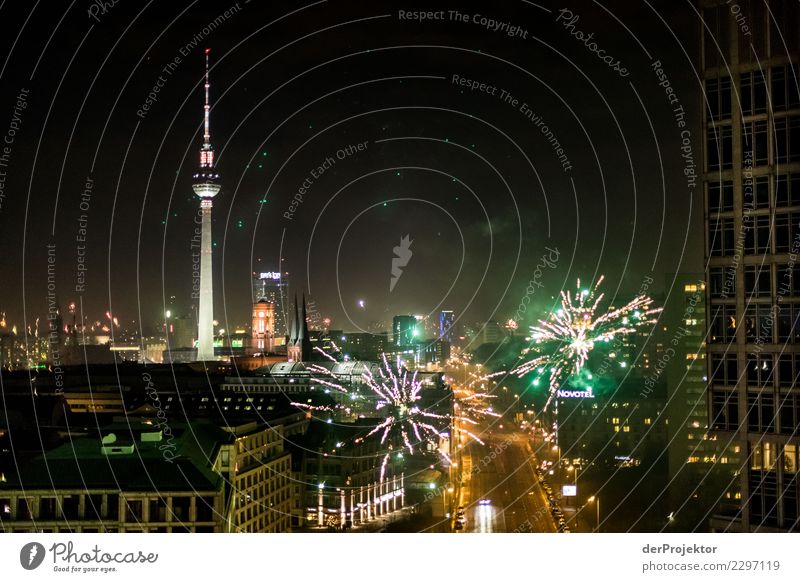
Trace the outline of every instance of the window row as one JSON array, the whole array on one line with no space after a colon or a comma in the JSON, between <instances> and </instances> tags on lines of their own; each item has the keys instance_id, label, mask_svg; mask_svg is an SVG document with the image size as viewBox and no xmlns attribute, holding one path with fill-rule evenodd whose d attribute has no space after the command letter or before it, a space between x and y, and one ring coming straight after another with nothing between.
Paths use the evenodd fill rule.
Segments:
<instances>
[{"instance_id":1,"label":"window row","mask_svg":"<svg viewBox=\"0 0 800 582\"><path fill-rule=\"evenodd\" d=\"M800 326L798 322L800 318L800 305L785 304L778 306L774 306L767 304L751 304L745 308L742 325L744 325L746 342L759 344L764 343L800 343Z\"/></svg>"},{"instance_id":2,"label":"window row","mask_svg":"<svg viewBox=\"0 0 800 582\"><path fill-rule=\"evenodd\" d=\"M798 471L798 446L794 444L784 444L782 448L777 444L766 441L750 443L749 447L750 451L750 469L756 471L775 471L779 465L782 465L784 476L794 476Z\"/></svg>"},{"instance_id":3,"label":"window row","mask_svg":"<svg viewBox=\"0 0 800 582\"><path fill-rule=\"evenodd\" d=\"M746 308L740 322L734 305L724 304L712 304L709 311L710 317L708 343L721 344L734 343L736 331L739 325L743 326L747 343L764 344L776 343L785 344L800 344L800 304L784 304L777 306L766 304L750 304Z\"/></svg>"},{"instance_id":4,"label":"window row","mask_svg":"<svg viewBox=\"0 0 800 582\"><path fill-rule=\"evenodd\" d=\"M770 391L748 392L747 396L746 421L748 431L754 433L786 434L791 435L795 433L800 419L800 396L796 393L777 393ZM734 390L721 390L712 386L711 393L711 427L716 430L724 430L733 431L738 430L739 420L739 394ZM792 472L796 471L797 464L793 464Z\"/></svg>"},{"instance_id":5,"label":"window row","mask_svg":"<svg viewBox=\"0 0 800 582\"><path fill-rule=\"evenodd\" d=\"M709 246L711 256L762 255L769 253L779 254L793 252L797 250L795 239L800 231L800 211L769 214L753 215L748 214L744 216L741 228L737 232L733 217L714 218L709 220L708 226L709 234Z\"/></svg>"},{"instance_id":6,"label":"window row","mask_svg":"<svg viewBox=\"0 0 800 582\"><path fill-rule=\"evenodd\" d=\"M800 299L800 264L753 265L747 265L743 266L745 302L756 299L773 297L773 289L780 302L796 299ZM735 297L737 273L736 266L717 266L709 268L709 290L711 299L731 299Z\"/></svg>"},{"instance_id":7,"label":"window row","mask_svg":"<svg viewBox=\"0 0 800 582\"><path fill-rule=\"evenodd\" d=\"M800 387L800 353L777 353L748 353L746 357L746 381L748 386L761 388L774 387L789 388ZM737 357L735 353L722 354L718 353L710 353L710 378L711 384L717 387L735 387L739 379Z\"/></svg>"},{"instance_id":8,"label":"window row","mask_svg":"<svg viewBox=\"0 0 800 582\"><path fill-rule=\"evenodd\" d=\"M768 120L753 121L743 124L741 139L741 163L746 167L756 167L770 164L781 165L800 161L800 116L776 118L772 122L773 131L772 140L772 155L770 159ZM706 138L708 171L732 169L733 165L733 135L731 125L708 127Z\"/></svg>"},{"instance_id":9,"label":"window row","mask_svg":"<svg viewBox=\"0 0 800 582\"><path fill-rule=\"evenodd\" d=\"M769 72L760 70L742 73L740 77L739 99L742 115L746 116L766 113L771 105L772 111L786 111L800 107L800 96L798 92L798 79L800 79L800 72L797 65L782 65L772 68ZM708 120L717 120L732 118L732 102L731 79L727 77L719 77L705 80L707 105L706 114ZM771 85L771 92L768 96L767 85ZM766 79L765 75L771 75L771 81Z\"/></svg>"}]
</instances>

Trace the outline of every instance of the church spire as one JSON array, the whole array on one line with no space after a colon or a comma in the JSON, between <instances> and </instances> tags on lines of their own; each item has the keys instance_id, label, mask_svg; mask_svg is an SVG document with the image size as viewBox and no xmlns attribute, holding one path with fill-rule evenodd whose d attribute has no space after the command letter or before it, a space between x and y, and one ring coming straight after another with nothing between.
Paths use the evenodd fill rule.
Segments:
<instances>
[{"instance_id":1,"label":"church spire","mask_svg":"<svg viewBox=\"0 0 800 582\"><path fill-rule=\"evenodd\" d=\"M299 339L301 342L309 337L309 333L307 323L307 315L305 294L303 292L302 299L302 309L300 315L301 321L301 325L299 331L301 335L300 335Z\"/></svg>"}]
</instances>

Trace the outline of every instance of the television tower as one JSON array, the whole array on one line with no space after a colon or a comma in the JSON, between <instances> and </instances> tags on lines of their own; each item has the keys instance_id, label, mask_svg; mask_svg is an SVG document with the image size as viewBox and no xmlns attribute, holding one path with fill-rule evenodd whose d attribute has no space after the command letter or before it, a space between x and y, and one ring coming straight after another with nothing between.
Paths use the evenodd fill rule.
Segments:
<instances>
[{"instance_id":1,"label":"television tower","mask_svg":"<svg viewBox=\"0 0 800 582\"><path fill-rule=\"evenodd\" d=\"M211 221L212 199L220 190L220 175L214 171L214 152L210 140L209 59L210 49L205 48L205 94L204 117L204 140L200 152L199 171L193 175L193 190L200 199L200 206L202 219L201 228L201 251L198 323L198 339L197 360L202 361L214 360L213 335L213 291L212 268L212 225Z\"/></svg>"}]
</instances>

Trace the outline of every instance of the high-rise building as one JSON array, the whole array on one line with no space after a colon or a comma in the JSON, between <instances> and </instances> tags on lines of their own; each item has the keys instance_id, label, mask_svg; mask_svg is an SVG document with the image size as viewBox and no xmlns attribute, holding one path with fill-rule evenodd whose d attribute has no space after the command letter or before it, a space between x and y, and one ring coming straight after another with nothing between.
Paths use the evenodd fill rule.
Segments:
<instances>
[{"instance_id":1,"label":"high-rise building","mask_svg":"<svg viewBox=\"0 0 800 582\"><path fill-rule=\"evenodd\" d=\"M386 352L389 344L387 333L348 332L350 333L342 333L331 338L338 346L344 355L353 360L361 360L376 361L380 359L382 353Z\"/></svg>"},{"instance_id":2,"label":"high-rise building","mask_svg":"<svg viewBox=\"0 0 800 582\"><path fill-rule=\"evenodd\" d=\"M417 318L412 315L398 315L393 317L393 324L392 326L393 336L392 340L395 347L403 347L412 345L417 335Z\"/></svg>"},{"instance_id":3,"label":"high-rise building","mask_svg":"<svg viewBox=\"0 0 800 582\"><path fill-rule=\"evenodd\" d=\"M199 170L193 176L193 190L200 199L201 229L201 249L199 304L198 315L198 338L197 359L201 361L214 360L213 333L212 230L211 215L213 197L220 191L220 176L214 169L214 151L210 141L209 58L210 49L205 49L205 75L204 140L200 152Z\"/></svg>"},{"instance_id":4,"label":"high-rise building","mask_svg":"<svg viewBox=\"0 0 800 582\"><path fill-rule=\"evenodd\" d=\"M800 416L800 390L795 379L800 370L800 335L796 321L800 315L800 268L795 264L800 245L800 103L798 87L800 44L800 7L795 0L774 0L731 3L721 0L699 2L702 13L702 74L706 92L702 119L704 153L704 181L707 283L709 423L719 443L737 445L743 454L739 473L741 499L732 512L721 511L712 518L711 528L722 531L795 531L799 524L800 490L797 477ZM691 154L691 141L684 138L684 159Z\"/></svg>"},{"instance_id":5,"label":"high-rise building","mask_svg":"<svg viewBox=\"0 0 800 582\"><path fill-rule=\"evenodd\" d=\"M668 488L675 529L686 531L706 530L708 526L706 517L722 499L728 503L739 498L738 481L733 478L738 467L739 445L718 439L717 435L709 432L708 402L706 395L707 380L705 302L705 284L701 274L676 274L674 284L659 324L661 328L660 338L667 347L649 369L649 377L656 377L663 371L667 378L669 431L668 459L670 484Z\"/></svg>"},{"instance_id":6,"label":"high-rise building","mask_svg":"<svg viewBox=\"0 0 800 582\"><path fill-rule=\"evenodd\" d=\"M252 291L254 303L264 300L275 305L274 334L281 343L289 333L287 322L290 307L288 298L289 274L285 272L271 271L252 273Z\"/></svg>"},{"instance_id":7,"label":"high-rise building","mask_svg":"<svg viewBox=\"0 0 800 582\"><path fill-rule=\"evenodd\" d=\"M440 312L439 323L439 338L448 342L452 345L456 339L455 322L455 315L453 311L449 310L444 310Z\"/></svg>"}]
</instances>

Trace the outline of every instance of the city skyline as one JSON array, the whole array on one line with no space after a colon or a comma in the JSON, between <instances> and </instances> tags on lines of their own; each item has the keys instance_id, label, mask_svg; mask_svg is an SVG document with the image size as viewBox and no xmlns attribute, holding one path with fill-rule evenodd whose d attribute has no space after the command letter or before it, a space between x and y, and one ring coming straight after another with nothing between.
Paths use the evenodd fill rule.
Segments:
<instances>
[{"instance_id":1,"label":"city skyline","mask_svg":"<svg viewBox=\"0 0 800 582\"><path fill-rule=\"evenodd\" d=\"M33 191L56 190L60 202L54 209L55 238L41 230L49 221L29 222L28 240L52 240L58 250L56 274L60 296L83 302L85 311L111 311L126 320L146 320L165 312L173 295L185 310L191 306L191 245L194 210L188 191L194 153L203 131L196 114L204 79L197 65L204 47L214 45L212 72L220 89L212 106L219 149L215 162L228 184L217 198L214 218L215 314L226 313L231 321L247 320L249 279L252 272L291 271L295 290L314 294L322 311L355 327L402 312L438 312L441 298L451 294L448 308L466 314L475 309L475 319L499 319L494 313L514 311L536 267L533 259L552 249L569 258L544 274L553 297L574 278L607 274L621 286L613 292L635 293L642 278L653 275L661 286L664 273L700 269L699 258L657 241L671 238L663 228L683 236L700 213L689 198L675 199L681 183L665 170L663 188L657 172L629 170L650 163L650 157L634 160L637 151L654 147L646 131L617 142L601 156L614 156L627 177L604 171L584 139L590 120L572 119L556 136L566 149L572 142L572 171L545 172L546 180L535 176L552 163L549 142L519 131L501 134L480 122L475 126L486 146L442 121L439 110L457 120L462 106L477 108L481 117L514 128L532 110L542 119L553 119L562 104L535 77L515 75L513 65L499 75L487 57L470 56L471 75L465 75L454 51L444 68L430 66L410 52L413 75L394 49L380 52L388 81L362 79L359 108L379 111L387 87L400 117L378 113L354 117L348 89L334 78L339 65L356 75L369 70L371 56L357 49L353 56L294 82L323 84L326 110L312 104L287 117L292 85L281 91L256 79L252 71L272 66L250 50L229 49L239 27L251 25L244 11L263 9L239 5L198 44L160 43L144 54L124 92L105 69L98 79L120 94L119 105L109 112L110 131L134 132L125 164L116 151L106 164L94 155L85 162L80 149L71 149L55 182L46 166L34 170ZM34 293L24 299L29 311L23 315L21 295L2 295L0 308L13 320L31 319L46 309L46 296ZM391 292L388 285L394 246L411 233L413 255ZM426 130L417 161L404 148L402 118L413 114ZM46 260L40 260L38 246L27 246L26 294L44 284ZM99 96L91 92L87 104L63 90L55 107L83 115ZM468 171L459 181L424 169L427 157ZM521 161L492 169L474 146L502 150L504 157ZM571 41L548 24L539 31L554 46L575 51ZM609 237L610 204L628 231L625 243ZM413 214L435 208L412 199L424 199L441 207L433 221L413 222ZM623 123L634 112L611 108L601 123ZM332 110L352 128L315 124ZM25 127L41 124L31 93ZM518 153L521 142L537 151L535 165ZM4 257L2 269L23 272L14 254ZM168 38L194 37L190 23L185 23ZM88 135L78 132L75 139L87 139L88 151L106 152ZM323 190L331 193L352 182L326 209ZM465 82L478 79L496 89L493 96ZM340 279L342 299L328 291L326 282ZM353 217L351 206L367 212L341 237ZM80 264L74 251L76 236L86 239ZM6 201L6 216L19 210L20 197ZM638 88L643 99L658 96L649 83ZM12 224L4 233L4 246L20 235ZM665 115L652 115L656 130L669 127ZM589 100L565 85L562 98ZM575 229L588 239L578 247L573 236L559 237ZM582 213L571 200L572 183L581 195ZM471 28L456 26L451 32L468 40ZM465 255L482 268L458 268ZM133 272L136 300L130 301L128 274ZM597 212L606 219L581 222L580 216ZM46 152L58 146L50 136L41 146ZM516 7L510 15L527 19L526 8ZM647 224L666 209L677 214ZM137 226L117 219L129 215L139 217ZM77 217L70 202L77 187L78 200ZM156 266L157 280L140 275ZM491 255L485 237L491 230L494 240ZM291 31L301 23L290 18L284 24ZM486 196L500 197L502 204L488 204ZM208 22L220 16L208 5ZM431 107L408 110L417 100ZM580 156L587 172L575 173ZM119 167L126 178L106 172ZM635 196L635 192L659 192L654 196ZM293 52L290 57L302 61L306 54ZM635 95L619 95L637 105ZM290 147L294 133L304 138ZM604 249L595 257L584 249ZM293 150L307 140L307 146L294 155ZM76 231L75 218L86 218ZM62 115L46 121L60 124ZM370 246L359 243L377 237Z\"/></svg>"},{"instance_id":2,"label":"city skyline","mask_svg":"<svg viewBox=\"0 0 800 582\"><path fill-rule=\"evenodd\" d=\"M575 576L569 561L587 537L603 547L605 533L627 533L595 572L615 577L690 569L792 575L773 533L800 532L800 101L800 2L796 0L647 0L421 3L316 1L134 3L93 1L61 8L0 1L0 202L0 531L77 536L84 533L327 533L446 533L446 544L464 534L532 533L561 576ZM549 576L528 554L509 556L501 536L484 537L483 577L514 561ZM461 580L466 557L422 543L410 563L428 561ZM59 559L58 550L27 540L13 551L25 571ZM311 542L281 551L282 562L292 563ZM752 551L737 569L741 543ZM546 543L565 540L551 556Z\"/></svg>"}]
</instances>

